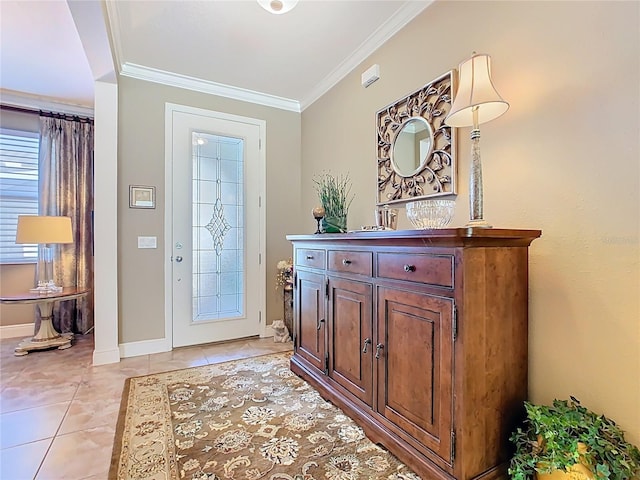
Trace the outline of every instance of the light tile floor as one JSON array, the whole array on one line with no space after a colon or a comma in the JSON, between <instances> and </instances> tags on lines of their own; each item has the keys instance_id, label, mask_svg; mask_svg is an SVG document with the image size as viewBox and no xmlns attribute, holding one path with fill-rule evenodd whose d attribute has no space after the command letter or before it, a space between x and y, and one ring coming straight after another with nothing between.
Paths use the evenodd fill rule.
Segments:
<instances>
[{"instance_id":1,"label":"light tile floor","mask_svg":"<svg viewBox=\"0 0 640 480\"><path fill-rule=\"evenodd\" d=\"M17 358L12 353L20 339L0 339L0 480L107 480L117 418L125 378L221 362L292 349L292 343L274 343L273 339L248 339L226 343L180 348L170 352L122 359L118 364L92 366L93 335L76 336L71 349L38 351Z\"/></svg>"}]
</instances>

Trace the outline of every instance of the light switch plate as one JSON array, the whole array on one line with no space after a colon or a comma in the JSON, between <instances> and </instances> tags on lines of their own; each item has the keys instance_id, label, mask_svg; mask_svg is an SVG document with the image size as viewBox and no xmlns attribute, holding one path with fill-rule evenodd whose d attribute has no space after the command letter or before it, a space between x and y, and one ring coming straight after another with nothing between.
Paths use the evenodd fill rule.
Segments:
<instances>
[{"instance_id":1,"label":"light switch plate","mask_svg":"<svg viewBox=\"0 0 640 480\"><path fill-rule=\"evenodd\" d=\"M153 236L138 236L138 248L141 249L149 249L149 248L153 249L157 248L157 237Z\"/></svg>"}]
</instances>

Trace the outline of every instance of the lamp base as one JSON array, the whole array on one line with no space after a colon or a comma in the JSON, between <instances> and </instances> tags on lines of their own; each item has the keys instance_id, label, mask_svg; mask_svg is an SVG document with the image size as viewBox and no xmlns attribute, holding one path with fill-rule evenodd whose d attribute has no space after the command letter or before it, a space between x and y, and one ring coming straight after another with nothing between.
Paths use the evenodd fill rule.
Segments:
<instances>
[{"instance_id":1,"label":"lamp base","mask_svg":"<svg viewBox=\"0 0 640 480\"><path fill-rule=\"evenodd\" d=\"M39 293L44 295L52 293L58 293L62 292L63 288L55 285L52 280L51 282L38 282L38 286L29 290L32 293Z\"/></svg>"},{"instance_id":2,"label":"lamp base","mask_svg":"<svg viewBox=\"0 0 640 480\"><path fill-rule=\"evenodd\" d=\"M483 219L471 219L465 226L465 227L472 228L494 228L490 224Z\"/></svg>"},{"instance_id":3,"label":"lamp base","mask_svg":"<svg viewBox=\"0 0 640 480\"><path fill-rule=\"evenodd\" d=\"M14 356L22 356L26 355L31 351L44 350L56 347L60 350L69 349L72 345L72 341L74 338L74 333L63 333L53 338L39 339L35 337L30 338L26 338L14 349ZM45 332L54 328L52 327L45 327Z\"/></svg>"},{"instance_id":4,"label":"lamp base","mask_svg":"<svg viewBox=\"0 0 640 480\"><path fill-rule=\"evenodd\" d=\"M63 350L71 347L74 334L70 332L66 333L58 333L52 323L54 301L43 300L38 306L41 318L40 327L35 335L30 338L24 338L15 349L14 356L22 356L26 355L31 351L48 349L54 347Z\"/></svg>"}]
</instances>

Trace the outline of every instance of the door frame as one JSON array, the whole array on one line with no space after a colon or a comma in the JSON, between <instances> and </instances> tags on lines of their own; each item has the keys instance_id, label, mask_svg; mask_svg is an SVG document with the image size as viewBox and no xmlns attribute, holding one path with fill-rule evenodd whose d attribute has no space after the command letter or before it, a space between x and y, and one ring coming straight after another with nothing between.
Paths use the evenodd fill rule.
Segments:
<instances>
[{"instance_id":1,"label":"door frame","mask_svg":"<svg viewBox=\"0 0 640 480\"><path fill-rule=\"evenodd\" d=\"M173 233L172 223L173 219L173 184L172 180L173 164L172 154L173 130L173 112L197 115L221 120L241 122L258 126L260 142L259 153L259 196L260 200L259 211L259 275L262 287L258 293L259 309L261 313L260 324L260 338L267 337L266 298L266 200L265 196L266 188L266 121L263 120L167 102L165 106L165 168L164 231L164 273L165 284L164 293L165 339L167 351L171 351L173 347L173 277L172 273Z\"/></svg>"}]
</instances>

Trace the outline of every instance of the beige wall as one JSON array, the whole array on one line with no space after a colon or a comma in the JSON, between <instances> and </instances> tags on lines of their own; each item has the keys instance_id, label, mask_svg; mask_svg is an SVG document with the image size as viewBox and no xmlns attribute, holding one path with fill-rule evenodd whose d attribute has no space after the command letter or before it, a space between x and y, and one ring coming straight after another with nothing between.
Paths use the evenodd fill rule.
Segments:
<instances>
[{"instance_id":1,"label":"beige wall","mask_svg":"<svg viewBox=\"0 0 640 480\"><path fill-rule=\"evenodd\" d=\"M277 261L291 256L291 247L284 237L287 233L297 230L300 200L300 114L148 82L121 77L119 81L118 179L119 187L118 217L119 321L119 339L121 343L164 338L164 209L164 172L165 102L173 103L266 120L266 176L266 231L267 322L283 316L282 299L276 289L275 278ZM128 188L130 184L155 185L157 190L157 209L149 210L128 208ZM140 250L136 247L138 235L154 235L158 237L158 249Z\"/></svg>"},{"instance_id":2,"label":"beige wall","mask_svg":"<svg viewBox=\"0 0 640 480\"><path fill-rule=\"evenodd\" d=\"M35 279L35 268L36 264L3 264L0 268L0 295L5 296L17 295L25 292L34 287ZM34 305L14 304L0 304L0 326L20 325L34 322Z\"/></svg>"},{"instance_id":3,"label":"beige wall","mask_svg":"<svg viewBox=\"0 0 640 480\"><path fill-rule=\"evenodd\" d=\"M530 398L537 403L575 395L585 405L618 421L628 432L628 439L640 445L640 258L639 239L640 197L639 192L640 2L479 2L440 1L431 6L323 97L302 113L302 210L307 213L317 202L311 177L327 168L337 173L351 172L356 197L349 214L349 229L372 224L376 193L375 112L454 67L474 51L492 55L495 86L512 107L500 118L481 126L486 218L497 227L540 228L544 235L530 247ZM468 189L469 129L460 129L457 211L453 224L460 227L468 220ZM360 74L374 62L380 65L381 78L366 90L360 85ZM400 213L402 227L408 227L403 208ZM300 230L310 230L305 223Z\"/></svg>"},{"instance_id":4,"label":"beige wall","mask_svg":"<svg viewBox=\"0 0 640 480\"><path fill-rule=\"evenodd\" d=\"M33 287L35 280L35 263L29 264L0 264L0 295L10 295L22 293ZM0 326L20 325L34 322L34 305L14 305L0 304ZM27 114L3 110L0 114L0 127L4 128L35 132L39 132L39 115Z\"/></svg>"}]
</instances>

